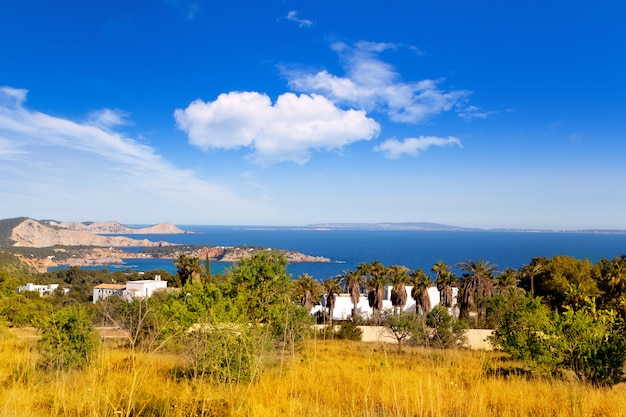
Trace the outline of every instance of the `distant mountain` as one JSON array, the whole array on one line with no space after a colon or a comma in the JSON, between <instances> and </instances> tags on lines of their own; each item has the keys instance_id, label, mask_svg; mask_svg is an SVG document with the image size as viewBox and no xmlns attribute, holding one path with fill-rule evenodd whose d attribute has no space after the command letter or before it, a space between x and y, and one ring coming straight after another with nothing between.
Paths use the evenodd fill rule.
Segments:
<instances>
[{"instance_id":1,"label":"distant mountain","mask_svg":"<svg viewBox=\"0 0 626 417\"><path fill-rule=\"evenodd\" d=\"M146 239L138 240L125 237L113 236L102 236L86 231L65 229L25 217L10 219L0 220L0 245L7 246L41 248L55 246L89 246L112 247L142 247L165 246L170 244L166 242L153 242Z\"/></svg>"},{"instance_id":2,"label":"distant mountain","mask_svg":"<svg viewBox=\"0 0 626 417\"><path fill-rule=\"evenodd\" d=\"M15 242L11 240L12 233L14 228L27 219L27 217L20 217L14 218L0 220L0 246L10 246Z\"/></svg>"},{"instance_id":3,"label":"distant mountain","mask_svg":"<svg viewBox=\"0 0 626 417\"><path fill-rule=\"evenodd\" d=\"M52 226L53 226L71 230L84 231L97 234L183 234L187 232L171 223L160 223L149 227L137 228L129 227L117 222L112 221L106 222L58 222L50 220L44 222Z\"/></svg>"},{"instance_id":4,"label":"distant mountain","mask_svg":"<svg viewBox=\"0 0 626 417\"><path fill-rule=\"evenodd\" d=\"M446 231L473 230L471 229L455 226L423 222L403 222L401 223L327 223L313 224L306 226L313 228L342 229L379 230L421 230Z\"/></svg>"}]
</instances>

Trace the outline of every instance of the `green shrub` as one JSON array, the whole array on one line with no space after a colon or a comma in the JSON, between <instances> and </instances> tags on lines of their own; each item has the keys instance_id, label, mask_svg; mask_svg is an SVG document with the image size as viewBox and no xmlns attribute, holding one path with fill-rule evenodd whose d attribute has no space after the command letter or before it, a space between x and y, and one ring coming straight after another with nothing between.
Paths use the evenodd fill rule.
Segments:
<instances>
[{"instance_id":1,"label":"green shrub","mask_svg":"<svg viewBox=\"0 0 626 417\"><path fill-rule=\"evenodd\" d=\"M351 321L344 323L340 326L336 333L336 338L339 339L346 340L361 341L363 336L363 332L361 328L357 326L357 324Z\"/></svg>"},{"instance_id":2,"label":"green shrub","mask_svg":"<svg viewBox=\"0 0 626 417\"><path fill-rule=\"evenodd\" d=\"M51 316L41 327L42 336L38 343L38 347L41 354L39 365L46 369L83 369L87 367L92 359L99 342L87 311L81 305L72 305L63 308Z\"/></svg>"},{"instance_id":3,"label":"green shrub","mask_svg":"<svg viewBox=\"0 0 626 417\"><path fill-rule=\"evenodd\" d=\"M611 386L624 380L624 366L626 362L626 338L624 321L611 311L596 312L585 309L576 310L566 306L563 313L551 312L542 305L540 299L527 298L504 315L501 326L496 330L494 341L499 348L513 357L525 362L544 374L559 375L569 370L580 380L598 386Z\"/></svg>"},{"instance_id":4,"label":"green shrub","mask_svg":"<svg viewBox=\"0 0 626 417\"><path fill-rule=\"evenodd\" d=\"M428 329L426 332L426 340L429 345L442 348L452 348L460 346L464 343L465 339L464 335L466 328L465 323L461 320L456 319L449 314L447 308L437 305L426 315L426 325Z\"/></svg>"},{"instance_id":5,"label":"green shrub","mask_svg":"<svg viewBox=\"0 0 626 417\"><path fill-rule=\"evenodd\" d=\"M239 382L247 382L253 380L260 375L265 365L265 356L270 350L271 337L267 333L268 329L262 326L230 323L202 323L185 332L182 336L183 353L189 361L190 376L204 378L216 383Z\"/></svg>"}]
</instances>

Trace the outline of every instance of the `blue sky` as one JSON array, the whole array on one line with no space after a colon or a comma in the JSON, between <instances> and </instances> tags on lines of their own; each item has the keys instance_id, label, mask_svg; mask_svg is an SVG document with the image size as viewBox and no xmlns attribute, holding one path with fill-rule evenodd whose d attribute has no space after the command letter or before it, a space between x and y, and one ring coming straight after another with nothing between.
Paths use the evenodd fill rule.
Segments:
<instances>
[{"instance_id":1,"label":"blue sky","mask_svg":"<svg viewBox=\"0 0 626 417\"><path fill-rule=\"evenodd\" d=\"M315 0L269 1L136 0L80 1L11 0L0 3L0 218L27 216L39 219L117 221L132 224L170 221L178 224L297 225L331 222L433 222L472 227L567 228L626 228L626 6L617 1L459 1L435 2Z\"/></svg>"}]
</instances>

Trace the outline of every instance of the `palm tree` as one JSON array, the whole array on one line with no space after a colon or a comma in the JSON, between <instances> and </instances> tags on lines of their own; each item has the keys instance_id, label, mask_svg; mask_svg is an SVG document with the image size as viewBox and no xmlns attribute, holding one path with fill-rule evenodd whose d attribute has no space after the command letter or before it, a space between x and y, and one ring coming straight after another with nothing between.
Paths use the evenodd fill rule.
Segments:
<instances>
[{"instance_id":1,"label":"palm tree","mask_svg":"<svg viewBox=\"0 0 626 417\"><path fill-rule=\"evenodd\" d=\"M518 286L520 281L518 276L518 272L512 268L507 268L499 274L496 278L496 282L495 291L499 294L511 293L521 291L525 291Z\"/></svg>"},{"instance_id":2,"label":"palm tree","mask_svg":"<svg viewBox=\"0 0 626 417\"><path fill-rule=\"evenodd\" d=\"M353 306L351 314L353 322L356 318L357 314L357 308L361 295L361 289L365 281L361 275L357 272L349 271L344 271L343 279L345 286L346 292L350 293L350 298Z\"/></svg>"},{"instance_id":3,"label":"palm tree","mask_svg":"<svg viewBox=\"0 0 626 417\"><path fill-rule=\"evenodd\" d=\"M370 274L365 286L368 288L368 302L373 311L373 317L376 323L380 322L380 312L383 306L384 292L384 288L387 283L387 277L385 274L385 267L380 261L374 261L370 264L369 269Z\"/></svg>"},{"instance_id":4,"label":"palm tree","mask_svg":"<svg viewBox=\"0 0 626 417\"><path fill-rule=\"evenodd\" d=\"M389 281L393 286L391 292L391 302L394 308L394 313L399 314L407 303L407 296L406 285L409 281L409 271L407 267L400 265L394 265L389 267L388 267L386 272Z\"/></svg>"},{"instance_id":5,"label":"palm tree","mask_svg":"<svg viewBox=\"0 0 626 417\"><path fill-rule=\"evenodd\" d=\"M535 278L544 272L544 267L543 262L540 261L540 258L533 259L533 262L529 265L524 266L522 270L522 277L527 278L530 282L530 290L531 298L534 298L535 294Z\"/></svg>"},{"instance_id":6,"label":"palm tree","mask_svg":"<svg viewBox=\"0 0 626 417\"><path fill-rule=\"evenodd\" d=\"M363 283L365 283L369 278L371 274L372 269L370 264L363 262L356 267L355 273L359 275L360 276Z\"/></svg>"},{"instance_id":7,"label":"palm tree","mask_svg":"<svg viewBox=\"0 0 626 417\"><path fill-rule=\"evenodd\" d=\"M431 302L428 290L432 283L429 276L421 269L415 269L410 272L411 282L413 286L411 292L411 296L416 302L416 313L425 316L431 309Z\"/></svg>"},{"instance_id":8,"label":"palm tree","mask_svg":"<svg viewBox=\"0 0 626 417\"><path fill-rule=\"evenodd\" d=\"M450 267L442 261L440 260L432 267L431 271L436 273L436 282L440 295L441 304L443 307L450 308L453 306L453 286L455 283L454 275L450 271Z\"/></svg>"},{"instance_id":9,"label":"palm tree","mask_svg":"<svg viewBox=\"0 0 626 417\"><path fill-rule=\"evenodd\" d=\"M341 292L341 287L339 279L335 278L336 279L328 279L324 280L323 285L324 289L326 293L328 313L330 323L332 326L334 311L335 303L337 295Z\"/></svg>"},{"instance_id":10,"label":"palm tree","mask_svg":"<svg viewBox=\"0 0 626 417\"><path fill-rule=\"evenodd\" d=\"M498 266L482 259L474 261L467 260L458 264L458 267L465 272L464 277L464 282L461 300L461 310L463 314L468 316L470 311L479 306L477 313L477 319L480 320L484 318L486 311L483 300L493 297L495 286L493 276Z\"/></svg>"},{"instance_id":11,"label":"palm tree","mask_svg":"<svg viewBox=\"0 0 626 417\"><path fill-rule=\"evenodd\" d=\"M183 253L173 262L177 268L177 274L180 280L183 287L190 279L192 283L200 282L200 278L203 268L198 257L189 257L187 254Z\"/></svg>"},{"instance_id":12,"label":"palm tree","mask_svg":"<svg viewBox=\"0 0 626 417\"><path fill-rule=\"evenodd\" d=\"M298 298L301 305L306 308L309 313L310 313L314 303L321 295L322 291L322 288L320 283L308 274L305 273L301 275L293 281L294 285L293 287L294 295Z\"/></svg>"},{"instance_id":13,"label":"palm tree","mask_svg":"<svg viewBox=\"0 0 626 417\"><path fill-rule=\"evenodd\" d=\"M624 291L626 284L626 260L623 255L621 258L616 257L610 261L609 266L609 271L607 275L609 286L610 284L610 291L614 297L619 298Z\"/></svg>"}]
</instances>

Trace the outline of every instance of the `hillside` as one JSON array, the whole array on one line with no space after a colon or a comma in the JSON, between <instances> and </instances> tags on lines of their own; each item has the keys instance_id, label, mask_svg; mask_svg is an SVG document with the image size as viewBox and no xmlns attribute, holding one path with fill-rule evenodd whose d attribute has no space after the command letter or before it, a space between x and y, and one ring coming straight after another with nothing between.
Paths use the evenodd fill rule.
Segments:
<instances>
[{"instance_id":1,"label":"hillside","mask_svg":"<svg viewBox=\"0 0 626 417\"><path fill-rule=\"evenodd\" d=\"M138 240L125 237L101 236L85 231L64 229L56 227L27 218L19 218L0 221L0 241L5 246L41 248L55 246L88 246L111 247L136 247L140 246L149 247L170 245L169 243L163 242L153 242L146 239Z\"/></svg>"},{"instance_id":2,"label":"hillside","mask_svg":"<svg viewBox=\"0 0 626 417\"><path fill-rule=\"evenodd\" d=\"M106 222L65 222L45 221L48 225L65 229L88 232L98 234L183 234L187 232L171 223L160 223L149 227L137 228L129 227L117 222L112 221Z\"/></svg>"},{"instance_id":3,"label":"hillside","mask_svg":"<svg viewBox=\"0 0 626 417\"><path fill-rule=\"evenodd\" d=\"M11 239L12 234L14 228L27 219L26 217L19 217L17 218L4 219L0 220L0 246L10 246L14 243Z\"/></svg>"}]
</instances>

